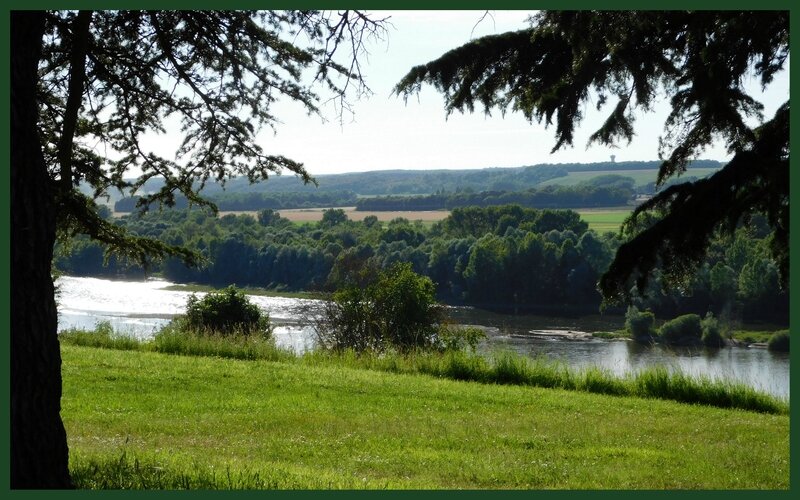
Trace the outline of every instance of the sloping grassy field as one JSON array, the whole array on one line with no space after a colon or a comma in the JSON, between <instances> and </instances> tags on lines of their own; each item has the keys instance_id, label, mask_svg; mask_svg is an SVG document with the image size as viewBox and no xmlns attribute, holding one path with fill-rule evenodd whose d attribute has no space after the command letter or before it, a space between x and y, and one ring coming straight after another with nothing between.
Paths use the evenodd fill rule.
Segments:
<instances>
[{"instance_id":1,"label":"sloping grassy field","mask_svg":"<svg viewBox=\"0 0 800 500\"><path fill-rule=\"evenodd\" d=\"M551 179L541 183L538 187L550 185L569 186L573 186L591 180L592 178L604 175L618 175L633 178L636 185L643 185L651 182L655 182L657 177L657 169L649 170L617 170L597 171L575 172L569 172L567 176ZM719 170L715 168L691 168L684 175L685 178L690 176L702 178Z\"/></svg>"},{"instance_id":2,"label":"sloping grassy field","mask_svg":"<svg viewBox=\"0 0 800 500\"><path fill-rule=\"evenodd\" d=\"M62 413L69 438L71 472L81 488L528 488L757 488L789 488L789 415L773 415L630 397L605 396L571 391L444 380L422 375L395 374L328 363L318 364L266 361L244 361L62 345L64 390Z\"/></svg>"},{"instance_id":3,"label":"sloping grassy field","mask_svg":"<svg viewBox=\"0 0 800 500\"><path fill-rule=\"evenodd\" d=\"M622 208L618 209L578 209L576 210L584 221L588 224L589 228L599 233L612 232L618 232L623 222L631 213L631 208Z\"/></svg>"}]
</instances>

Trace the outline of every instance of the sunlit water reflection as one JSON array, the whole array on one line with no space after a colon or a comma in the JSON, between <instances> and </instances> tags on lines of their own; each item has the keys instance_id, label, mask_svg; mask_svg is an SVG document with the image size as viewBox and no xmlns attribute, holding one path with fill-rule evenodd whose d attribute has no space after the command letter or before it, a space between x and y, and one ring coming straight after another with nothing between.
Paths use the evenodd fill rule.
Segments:
<instances>
[{"instance_id":1,"label":"sunlit water reflection","mask_svg":"<svg viewBox=\"0 0 800 500\"><path fill-rule=\"evenodd\" d=\"M172 283L160 280L136 281L119 281L93 278L71 277L63 276L56 281L59 313L59 330L74 328L92 329L100 322L108 321L115 331L141 339L149 339L175 316L184 312L187 300L192 292L166 290ZM313 300L258 296L249 296L250 300L268 313L275 327L274 334L277 345L301 352L313 347L313 333L304 320L308 310L319 309L319 301ZM204 296L203 292L198 292L197 296Z\"/></svg>"},{"instance_id":2,"label":"sunlit water reflection","mask_svg":"<svg viewBox=\"0 0 800 500\"><path fill-rule=\"evenodd\" d=\"M661 346L645 346L625 341L586 340L572 341L541 338L531 335L532 330L563 330L588 332L618 329L622 323L622 318L598 316L576 319L534 316L507 316L469 308L450 308L452 320L457 323L480 326L488 335L480 350L487 354L500 349L508 349L529 356L558 360L572 367L596 366L621 374L658 364L694 375L740 381L783 398L789 398L789 355L784 353L775 353L762 349L732 348L715 349L697 348L674 349ZM144 339L151 337L174 316L184 311L189 292L165 290L171 283L159 280L137 281L115 281L103 279L68 277L58 278L59 329L78 328L92 329L99 321L108 321L116 331ZM250 296L251 300L268 313L275 327L276 345L300 352L314 348L313 330L309 327L309 316L320 312L322 303L317 300L256 296Z\"/></svg>"}]
</instances>

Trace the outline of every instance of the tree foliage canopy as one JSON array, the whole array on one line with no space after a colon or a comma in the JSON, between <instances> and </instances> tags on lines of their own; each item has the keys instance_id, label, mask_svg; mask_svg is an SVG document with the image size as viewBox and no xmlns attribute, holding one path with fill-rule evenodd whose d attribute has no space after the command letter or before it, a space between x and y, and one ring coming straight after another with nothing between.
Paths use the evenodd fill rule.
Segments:
<instances>
[{"instance_id":1,"label":"tree foliage canopy","mask_svg":"<svg viewBox=\"0 0 800 500\"><path fill-rule=\"evenodd\" d=\"M189 262L199 261L199 254L146 237L134 236L102 215L94 199L116 189L135 192L156 175L166 179L161 188L140 198L143 209L153 203L172 205L178 193L194 204L207 204L198 191L210 180L223 181L237 174L255 182L286 168L306 182L313 181L301 163L267 151L257 136L260 129L278 124L273 104L281 98L299 103L310 113L318 113L326 99L333 99L339 110L347 106L347 95L366 90L358 64L367 38L381 35L384 24L353 10L330 13L315 11L263 12L229 11L66 11L14 10L10 12L12 249L11 488L69 488L67 437L60 417L61 365L51 267L55 237L83 233L108 245L109 251L139 262L174 254ZM165 132L170 118L180 123L174 159L146 149L146 134ZM75 188L84 181L94 188L93 196L86 196Z\"/></svg>"},{"instance_id":2,"label":"tree foliage canopy","mask_svg":"<svg viewBox=\"0 0 800 500\"><path fill-rule=\"evenodd\" d=\"M198 194L206 183L242 176L255 183L285 169L298 175L305 183L314 181L300 162L266 151L256 136L261 129L279 124L273 105L281 99L297 102L310 113L319 113L324 102L332 99L340 112L348 106L348 94L367 92L358 63L368 36L382 36L383 25L359 12L281 11L55 11L47 13L39 84L40 122L45 159L61 205L59 227L70 234L85 233L110 245L111 250L142 260L149 256L179 255L190 261L196 256L179 248L132 237L96 215L94 199L114 188L135 194L148 180L158 176L166 180L156 192L144 193L137 204L145 210L151 203L173 205L178 194L192 203L211 205ZM165 125L169 119L180 123L181 136L176 138L175 158L168 158L146 148L146 134L167 132ZM95 189L93 197L85 197L72 188L85 180ZM134 172L142 172L134 181L127 180Z\"/></svg>"},{"instance_id":3,"label":"tree foliage canopy","mask_svg":"<svg viewBox=\"0 0 800 500\"><path fill-rule=\"evenodd\" d=\"M445 111L474 111L477 104L487 113L495 109L522 113L529 120L555 126L556 143L552 151L573 143L575 129L580 123L591 99L601 110L610 98L616 99L603 125L590 136L589 143L614 144L633 139L635 110L650 111L659 94L666 94L672 107L659 144L659 184L684 172L689 162L714 140L721 139L734 156L726 168L706 179L671 187L639 206L623 228L633 238L621 247L599 286L608 301L629 298L632 282L644 291L650 272L659 265L673 281L678 281L699 262L714 230L732 228L750 213L765 213L774 230L771 249L785 283L788 276L788 223L789 101L764 123L763 106L745 91L744 81L752 76L765 88L786 64L789 56L789 11L706 11L700 12L550 11L531 16L529 29L480 38L463 45L426 64L414 68L396 85L395 92L407 98L429 83L445 96ZM749 126L748 118L763 122L758 127Z\"/></svg>"}]
</instances>

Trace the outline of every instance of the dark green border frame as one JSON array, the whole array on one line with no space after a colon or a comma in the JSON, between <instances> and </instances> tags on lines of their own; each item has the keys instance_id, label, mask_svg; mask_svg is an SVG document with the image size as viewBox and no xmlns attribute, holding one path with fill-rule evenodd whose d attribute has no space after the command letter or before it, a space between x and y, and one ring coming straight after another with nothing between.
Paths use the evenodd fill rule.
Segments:
<instances>
[{"instance_id":1,"label":"dark green border frame","mask_svg":"<svg viewBox=\"0 0 800 500\"><path fill-rule=\"evenodd\" d=\"M623 498L660 497L664 495L697 498L731 497L746 498L765 495L774 498L789 498L792 486L800 479L800 468L791 459L798 447L795 433L790 431L790 491L705 491L695 492L673 491L668 492L652 491L555 491L541 492L519 491L399 491L377 492L329 491L209 492L95 492L79 491L69 492L9 491L9 447L10 321L10 248L9 133L10 127L9 104L9 11L14 9L77 8L117 8L158 9L237 8L248 9L271 8L371 8L403 10L453 10L486 10L488 4L495 10L562 9L694 9L698 8L728 10L748 9L771 10L790 10L790 32L799 24L800 18L797 8L792 9L788 1L763 0L759 2L735 0L724 1L714 0L659 2L646 3L629 0L616 0L601 2L582 0L537 0L530 2L515 0L464 0L460 1L382 0L315 0L279 0L275 1L235 0L224 2L217 0L165 0L117 1L82 0L63 2L35 0L27 1L11 0L6 2L0 18L0 52L2 56L0 91L4 97L0 103L0 151L4 152L0 166L0 200L4 200L6 210L0 210L0 341L0 399L3 403L0 421L0 496L14 498L86 497L100 495L112 497L186 495L212 497L234 495L241 497L319 498L323 497L337 499L374 497L387 498L416 498L421 495L426 498L458 497L465 500L492 498L528 498L541 494L554 498L570 498L592 496ZM799 244L800 216L797 209L792 208L790 221L791 235L791 261L800 251L793 250ZM790 182L792 199L800 192L800 174L795 174L797 160L791 162ZM795 325L800 318L800 302L796 293L791 295L790 325ZM798 112L791 114L791 140L796 144L800 129ZM790 289L797 291L800 284L800 272L792 266L790 270ZM790 393L797 390L797 376L790 375ZM800 357L796 348L790 359L794 365ZM790 66L790 87L797 71L792 71ZM792 41L789 46L798 45Z\"/></svg>"}]
</instances>

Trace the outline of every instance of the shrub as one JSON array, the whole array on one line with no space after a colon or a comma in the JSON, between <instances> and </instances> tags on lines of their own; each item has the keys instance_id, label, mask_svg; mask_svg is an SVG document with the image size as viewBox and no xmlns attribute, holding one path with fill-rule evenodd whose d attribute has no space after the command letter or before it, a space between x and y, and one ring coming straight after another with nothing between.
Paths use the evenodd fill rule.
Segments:
<instances>
[{"instance_id":1,"label":"shrub","mask_svg":"<svg viewBox=\"0 0 800 500\"><path fill-rule=\"evenodd\" d=\"M324 349L341 351L350 350L361 352L380 349L382 342L379 325L374 310L374 305L367 295L366 290L358 286L351 284L335 292L329 301L325 303L323 314L315 323L315 328L318 344Z\"/></svg>"},{"instance_id":2,"label":"shrub","mask_svg":"<svg viewBox=\"0 0 800 500\"><path fill-rule=\"evenodd\" d=\"M438 333L439 325L444 320L444 309L435 300L435 284L427 277L418 275L413 271L411 263L400 263L395 265L386 272L380 274L376 286L370 291L374 298L375 310L378 315L381 333L391 346L404 350L411 348L430 346Z\"/></svg>"},{"instance_id":3,"label":"shrub","mask_svg":"<svg viewBox=\"0 0 800 500\"><path fill-rule=\"evenodd\" d=\"M665 323L661 328L659 332L662 341L669 344L696 344L701 341L702 335L701 318L696 314L686 314Z\"/></svg>"},{"instance_id":4,"label":"shrub","mask_svg":"<svg viewBox=\"0 0 800 500\"><path fill-rule=\"evenodd\" d=\"M460 328L449 325L441 325L437 334L435 342L436 346L442 351L457 351L468 350L474 352L480 342L486 338L485 332L479 328L473 327Z\"/></svg>"},{"instance_id":5,"label":"shrub","mask_svg":"<svg viewBox=\"0 0 800 500\"><path fill-rule=\"evenodd\" d=\"M626 329L636 341L643 342L651 342L655 334L655 327L654 329L655 318L652 312L648 311L641 312L634 306L630 306L625 316L625 325Z\"/></svg>"},{"instance_id":6,"label":"shrub","mask_svg":"<svg viewBox=\"0 0 800 500\"><path fill-rule=\"evenodd\" d=\"M351 349L360 352L369 350L380 351L391 347L405 352L417 348L434 348L445 310L435 301L435 286L429 278L414 273L409 263L397 263L387 271L382 271L369 283L356 284L351 281L335 292L316 326L318 341L323 348L338 350Z\"/></svg>"},{"instance_id":7,"label":"shrub","mask_svg":"<svg viewBox=\"0 0 800 500\"><path fill-rule=\"evenodd\" d=\"M701 322L702 336L702 340L703 344L709 347L720 347L724 345L724 340L718 320L717 320L710 311Z\"/></svg>"},{"instance_id":8,"label":"shrub","mask_svg":"<svg viewBox=\"0 0 800 500\"><path fill-rule=\"evenodd\" d=\"M769 350L776 351L789 352L789 333L788 329L783 331L780 331L772 335L768 341L767 345Z\"/></svg>"},{"instance_id":9,"label":"shrub","mask_svg":"<svg viewBox=\"0 0 800 500\"><path fill-rule=\"evenodd\" d=\"M243 292L232 285L220 291L207 293L204 297L198 298L195 294L191 294L187 302L186 313L181 319L186 327L190 329L223 335L239 334L244 335L258 334L267 337L271 335L271 328L269 315L259 309L257 305L250 302Z\"/></svg>"}]
</instances>

